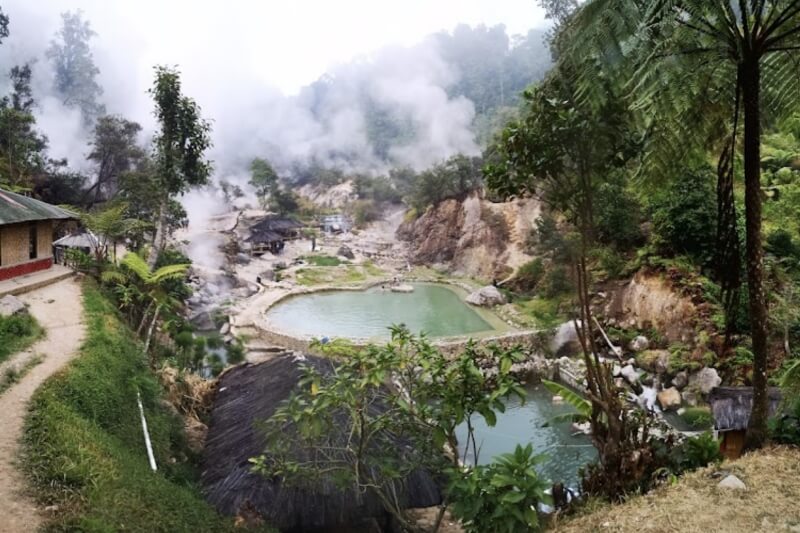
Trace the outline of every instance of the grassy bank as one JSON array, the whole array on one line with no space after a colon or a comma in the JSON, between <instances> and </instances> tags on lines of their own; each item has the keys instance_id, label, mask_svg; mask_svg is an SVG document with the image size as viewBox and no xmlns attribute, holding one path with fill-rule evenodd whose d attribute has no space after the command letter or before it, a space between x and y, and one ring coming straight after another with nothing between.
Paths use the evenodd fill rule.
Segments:
<instances>
[{"instance_id":1,"label":"grassy bank","mask_svg":"<svg viewBox=\"0 0 800 533\"><path fill-rule=\"evenodd\" d=\"M25 428L23 462L41 503L60 508L47 528L56 531L226 531L234 529L232 519L221 517L203 501L197 488L193 463L186 450L181 421L161 404L161 388L148 369L139 347L128 328L120 322L115 309L94 284L87 282L84 287L84 310L88 334L79 357L64 371L51 378L35 393ZM137 389L141 393L159 471L152 474L148 465L136 399Z\"/></svg>"},{"instance_id":2,"label":"grassy bank","mask_svg":"<svg viewBox=\"0 0 800 533\"><path fill-rule=\"evenodd\" d=\"M632 497L621 505L600 504L582 509L579 516L563 519L554 525L553 530L565 533L581 533L591 531L627 533L654 532L673 532L704 533L720 531L743 531L754 532L795 531L800 525L800 507L796 501L800 492L800 450L795 448L777 447L756 451L737 460L695 471L684 476L674 484L663 487L645 495ZM718 488L717 484L729 472L741 479L748 487L745 491Z\"/></svg>"},{"instance_id":3,"label":"grassy bank","mask_svg":"<svg viewBox=\"0 0 800 533\"><path fill-rule=\"evenodd\" d=\"M42 336L43 330L32 316L26 313L6 317L0 317L0 364L14 354L26 349Z\"/></svg>"}]
</instances>

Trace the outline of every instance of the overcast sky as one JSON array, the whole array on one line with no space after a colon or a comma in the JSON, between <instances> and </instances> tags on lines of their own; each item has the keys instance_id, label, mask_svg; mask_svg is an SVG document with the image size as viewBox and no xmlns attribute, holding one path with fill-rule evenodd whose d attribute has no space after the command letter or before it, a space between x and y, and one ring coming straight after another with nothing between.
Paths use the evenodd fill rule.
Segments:
<instances>
[{"instance_id":1,"label":"overcast sky","mask_svg":"<svg viewBox=\"0 0 800 533\"><path fill-rule=\"evenodd\" d=\"M533 0L298 0L280 2L264 0L42 0L11 0L0 3L11 18L12 40L16 42L24 28L26 40L42 40L43 47L59 25L58 13L82 8L98 35L95 45L104 50L127 51L116 59L127 62L118 67L136 71L149 81L153 64L178 64L189 78L195 70L219 69L224 76L227 63L249 69L253 77L288 94L314 80L328 68L390 44L411 45L432 32L451 29L457 24L505 24L510 33L524 33L530 28L544 26L543 14ZM105 64L112 58L101 58Z\"/></svg>"}]
</instances>

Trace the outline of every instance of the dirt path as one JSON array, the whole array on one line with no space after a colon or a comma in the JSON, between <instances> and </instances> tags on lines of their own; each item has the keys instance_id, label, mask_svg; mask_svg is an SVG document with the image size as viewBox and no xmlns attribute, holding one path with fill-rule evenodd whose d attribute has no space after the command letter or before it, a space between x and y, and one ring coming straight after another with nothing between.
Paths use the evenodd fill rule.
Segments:
<instances>
[{"instance_id":1,"label":"dirt path","mask_svg":"<svg viewBox=\"0 0 800 533\"><path fill-rule=\"evenodd\" d=\"M19 296L30 307L30 311L46 331L46 336L31 347L29 351L42 355L43 361L32 369L17 383L0 396L0 533L35 531L41 522L39 511L34 503L24 496L25 480L14 464L17 454L28 402L36 389L50 376L61 368L76 355L85 332L80 285L72 278Z\"/></svg>"}]
</instances>

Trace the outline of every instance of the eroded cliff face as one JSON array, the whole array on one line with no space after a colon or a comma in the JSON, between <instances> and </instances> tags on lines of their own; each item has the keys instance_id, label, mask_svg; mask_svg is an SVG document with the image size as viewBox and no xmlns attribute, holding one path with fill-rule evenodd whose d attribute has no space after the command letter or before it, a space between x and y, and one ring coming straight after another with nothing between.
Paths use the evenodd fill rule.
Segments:
<instances>
[{"instance_id":1,"label":"eroded cliff face","mask_svg":"<svg viewBox=\"0 0 800 533\"><path fill-rule=\"evenodd\" d=\"M528 199L493 204L476 193L462 200L450 199L430 208L420 217L401 225L397 233L397 237L410 243L410 261L416 265L427 265L445 269L457 275L465 275L486 280L507 278L517 267L532 259L524 250L524 242L540 212L539 202Z\"/></svg>"}]
</instances>

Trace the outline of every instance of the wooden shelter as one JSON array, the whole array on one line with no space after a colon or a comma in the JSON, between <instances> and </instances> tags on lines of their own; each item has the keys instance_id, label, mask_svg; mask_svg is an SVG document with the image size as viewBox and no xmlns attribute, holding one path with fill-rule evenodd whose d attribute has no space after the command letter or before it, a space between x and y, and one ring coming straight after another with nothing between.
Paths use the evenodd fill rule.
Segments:
<instances>
[{"instance_id":1,"label":"wooden shelter","mask_svg":"<svg viewBox=\"0 0 800 533\"><path fill-rule=\"evenodd\" d=\"M733 459L740 457L744 448L746 432L749 424L752 407L753 387L716 387L711 392L708 399L714 418L715 428L721 436L721 451L726 458ZM781 400L781 393L779 388L770 388L768 392L769 396L769 416L775 415Z\"/></svg>"},{"instance_id":2,"label":"wooden shelter","mask_svg":"<svg viewBox=\"0 0 800 533\"><path fill-rule=\"evenodd\" d=\"M0 189L0 281L51 268L53 264L53 250L52 246L55 224L60 221L75 219L76 215L59 207L8 191Z\"/></svg>"},{"instance_id":3,"label":"wooden shelter","mask_svg":"<svg viewBox=\"0 0 800 533\"><path fill-rule=\"evenodd\" d=\"M301 229L305 227L302 223L292 218L278 215L268 215L255 224L250 229L250 235L246 240L251 246L251 255L260 256L267 252L278 254L284 249L285 241L297 239L301 237Z\"/></svg>"},{"instance_id":4,"label":"wooden shelter","mask_svg":"<svg viewBox=\"0 0 800 533\"><path fill-rule=\"evenodd\" d=\"M334 370L332 361L321 357L285 355L259 364L246 364L229 370L220 377L218 392L213 406L203 458L202 486L207 498L221 513L231 515L257 513L269 524L283 531L355 531L367 520L385 520L387 516L378 497L372 493L342 487L330 479L320 478L312 484L284 484L282 479L265 477L252 472L250 458L265 454L266 438L259 425L273 414L278 406L289 397L303 374L301 365L310 365L323 374ZM438 485L427 471L418 468L395 487L406 508L428 507L439 504L442 499ZM296 452L299 459L309 452L298 442ZM342 435L331 435L332 441L348 439L344 429ZM398 441L396 448L400 455L407 445Z\"/></svg>"}]
</instances>

